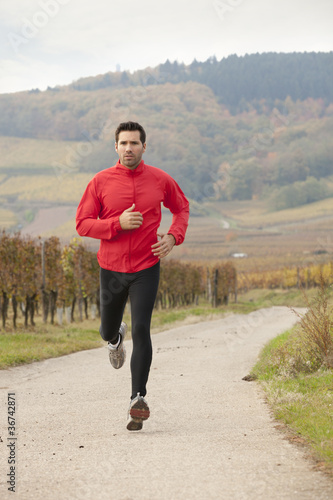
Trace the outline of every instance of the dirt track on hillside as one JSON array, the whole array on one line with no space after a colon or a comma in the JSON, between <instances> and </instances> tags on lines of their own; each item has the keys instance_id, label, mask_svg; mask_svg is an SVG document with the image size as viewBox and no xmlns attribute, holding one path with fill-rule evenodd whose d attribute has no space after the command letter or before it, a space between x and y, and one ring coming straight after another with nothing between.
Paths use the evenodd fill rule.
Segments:
<instances>
[{"instance_id":1,"label":"dirt track on hillside","mask_svg":"<svg viewBox=\"0 0 333 500\"><path fill-rule=\"evenodd\" d=\"M292 325L297 319L288 308L274 307L244 316L234 315L218 320L179 327L153 336L154 355L147 397L152 416L138 433L126 431L126 419L130 390L129 362L131 343L126 341L128 356L124 367L117 371L109 365L106 348L96 349L0 372L1 430L0 497L23 500L93 499L140 500L207 500L211 499L320 500L333 498L333 483L326 475L314 469L314 463L306 457L306 449L291 444L272 418L261 389L256 382L243 382L242 377L249 373L263 344ZM16 494L7 491L8 463L6 405L8 392L15 392L17 407L17 451Z\"/></svg>"}]
</instances>

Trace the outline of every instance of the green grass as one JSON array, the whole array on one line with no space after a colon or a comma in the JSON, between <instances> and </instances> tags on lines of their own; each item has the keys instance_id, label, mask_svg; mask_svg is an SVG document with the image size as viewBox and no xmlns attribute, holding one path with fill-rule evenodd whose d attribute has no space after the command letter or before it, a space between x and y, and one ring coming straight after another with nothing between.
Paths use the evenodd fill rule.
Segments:
<instances>
[{"instance_id":1,"label":"green grass","mask_svg":"<svg viewBox=\"0 0 333 500\"><path fill-rule=\"evenodd\" d=\"M267 344L261 353L259 360L253 369L252 374L256 375L262 384L275 417L283 422L296 434L304 439L307 444L311 446L315 459L323 463L327 471L333 474L333 370L323 368L311 373L311 365L309 364L309 374L304 369L304 365L298 365L298 356L300 347L297 326L295 328L277 337Z\"/></svg>"},{"instance_id":2,"label":"green grass","mask_svg":"<svg viewBox=\"0 0 333 500\"><path fill-rule=\"evenodd\" d=\"M30 326L25 332L21 326L16 333L6 332L0 334L0 368L4 369L9 367L60 356L83 350L99 347L103 344L99 335L98 329L91 328L91 321L88 326L83 324L75 324L63 327L57 326L37 324L33 329Z\"/></svg>"},{"instance_id":3,"label":"green grass","mask_svg":"<svg viewBox=\"0 0 333 500\"><path fill-rule=\"evenodd\" d=\"M152 326L154 330L159 329L165 327L169 325L172 327L178 322L183 322L191 318L191 321L195 320L199 322L208 318L212 316L216 316L220 317L226 313L229 309L226 307L220 307L216 309L213 309L210 304L206 303L200 307L196 306L181 307L177 308L154 311L152 322Z\"/></svg>"},{"instance_id":4,"label":"green grass","mask_svg":"<svg viewBox=\"0 0 333 500\"><path fill-rule=\"evenodd\" d=\"M239 296L239 302L244 308L246 303L250 309L251 303L255 308L259 308L275 306L302 307L306 307L307 305L303 293L297 289L276 289L272 290L262 289L254 289ZM316 295L316 289L311 289L306 292L310 300Z\"/></svg>"}]
</instances>

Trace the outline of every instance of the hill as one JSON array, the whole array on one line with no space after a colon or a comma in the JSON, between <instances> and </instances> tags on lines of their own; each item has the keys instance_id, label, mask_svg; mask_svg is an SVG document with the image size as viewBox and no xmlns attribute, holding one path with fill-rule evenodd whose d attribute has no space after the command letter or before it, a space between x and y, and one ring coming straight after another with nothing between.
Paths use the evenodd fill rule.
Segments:
<instances>
[{"instance_id":1,"label":"hill","mask_svg":"<svg viewBox=\"0 0 333 500\"><path fill-rule=\"evenodd\" d=\"M304 100L308 98L323 99L327 102L332 102L333 98L333 62L332 53L278 53L248 54L244 56L231 55L218 61L214 56L203 62L194 61L191 65L180 64L176 61L172 63L168 60L156 68L148 68L131 74L127 72L109 73L97 77L83 78L73 83L71 87L77 90L94 90L102 88L111 88L135 86L162 85L168 82L173 84L183 82L193 81L207 85L227 108L235 114L246 110L248 102L256 103L257 109L260 110L260 100L266 99L273 108L275 99L284 101L288 96L295 100Z\"/></svg>"},{"instance_id":2,"label":"hill","mask_svg":"<svg viewBox=\"0 0 333 500\"><path fill-rule=\"evenodd\" d=\"M210 87L194 82L188 82L119 89L101 89L93 91L80 91L69 88L38 93L21 93L0 97L0 123L2 154L0 173L8 176L2 183L0 193L9 193L7 188L11 174L32 176L36 174L51 175L94 173L113 164L116 160L113 134L118 123L128 119L137 120L144 124L148 135L146 161L167 171L183 185L186 195L198 201L212 197L223 200L269 198L274 208L281 209L318 200L331 194L326 183L322 182L333 174L332 158L333 104L326 106L322 98L295 102L288 97L271 110L266 101L262 98L260 114L249 102L247 111L234 115L218 101Z\"/></svg>"}]
</instances>

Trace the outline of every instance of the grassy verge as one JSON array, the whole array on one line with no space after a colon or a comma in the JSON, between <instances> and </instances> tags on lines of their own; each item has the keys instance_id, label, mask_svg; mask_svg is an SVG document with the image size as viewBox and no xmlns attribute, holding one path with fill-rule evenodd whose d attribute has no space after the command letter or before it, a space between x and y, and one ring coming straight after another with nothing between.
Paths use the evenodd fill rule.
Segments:
<instances>
[{"instance_id":1,"label":"grassy verge","mask_svg":"<svg viewBox=\"0 0 333 500\"><path fill-rule=\"evenodd\" d=\"M315 459L333 476L333 357L332 311L326 292L322 288L314 299L314 305L309 304L309 309L299 325L272 340L262 351L259 360L251 372L262 384L275 417L283 422L304 442L311 446Z\"/></svg>"},{"instance_id":2,"label":"grassy verge","mask_svg":"<svg viewBox=\"0 0 333 500\"><path fill-rule=\"evenodd\" d=\"M4 369L9 367L60 356L83 350L95 348L101 346L102 342L99 335L96 322L89 321L88 324L74 324L63 327L55 325L43 325L38 322L34 328L24 329L20 326L15 333L11 332L5 332L0 335L0 369Z\"/></svg>"},{"instance_id":3,"label":"grassy verge","mask_svg":"<svg viewBox=\"0 0 333 500\"><path fill-rule=\"evenodd\" d=\"M14 333L10 326L11 317L9 318L6 330L0 331L0 370L13 366L63 355L82 350L95 348L104 345L98 332L99 324L99 319L93 320L86 320L62 326L57 325L43 324L41 319L38 315L35 319L37 326L25 328L22 323L23 319L18 321L18 328ZM255 290L239 297L237 305L231 301L229 305L213 309L210 304L204 301L200 301L200 305L179 308L154 311L152 322L152 333L154 333L187 323L194 323L206 320L217 319L231 313L238 313L245 314L260 308L275 305L291 305L296 306L305 305L300 292L296 291L275 291ZM129 313L126 309L124 320L131 326Z\"/></svg>"}]
</instances>

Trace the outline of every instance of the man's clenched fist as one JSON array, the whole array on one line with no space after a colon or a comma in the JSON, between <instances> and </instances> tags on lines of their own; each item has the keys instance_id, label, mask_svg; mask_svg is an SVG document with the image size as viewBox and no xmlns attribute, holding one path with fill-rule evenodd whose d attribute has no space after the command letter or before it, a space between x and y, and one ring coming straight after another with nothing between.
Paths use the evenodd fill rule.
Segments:
<instances>
[{"instance_id":1,"label":"man's clenched fist","mask_svg":"<svg viewBox=\"0 0 333 500\"><path fill-rule=\"evenodd\" d=\"M139 228L142 225L143 221L143 217L141 213L139 212L134 212L135 206L134 202L133 205L129 208L124 211L119 217L119 222L123 230L130 230Z\"/></svg>"}]
</instances>

